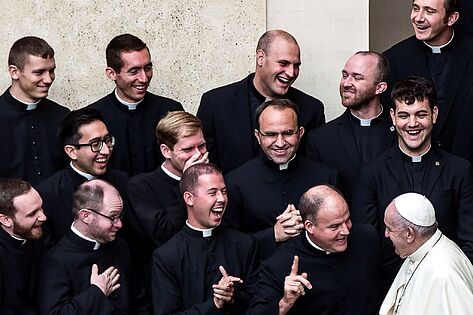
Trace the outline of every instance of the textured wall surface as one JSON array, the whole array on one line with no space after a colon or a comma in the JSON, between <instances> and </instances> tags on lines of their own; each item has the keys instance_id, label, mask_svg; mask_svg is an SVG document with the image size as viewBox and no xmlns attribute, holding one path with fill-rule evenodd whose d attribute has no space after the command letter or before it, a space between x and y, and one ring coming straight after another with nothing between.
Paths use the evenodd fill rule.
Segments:
<instances>
[{"instance_id":1,"label":"textured wall surface","mask_svg":"<svg viewBox=\"0 0 473 315\"><path fill-rule=\"evenodd\" d=\"M267 18L268 29L283 28L295 36L301 47L301 59L302 63L300 75L294 86L324 101L327 120L337 117L344 109L340 103L338 88L342 69L346 61L355 51L368 49L368 0L295 0L291 1L281 0L267 0L268 14Z\"/></svg>"},{"instance_id":2,"label":"textured wall surface","mask_svg":"<svg viewBox=\"0 0 473 315\"><path fill-rule=\"evenodd\" d=\"M238 80L254 69L254 53L257 40L266 28L266 0L169 0L159 1L143 0L139 1L109 0L70 0L66 1L52 0L0 0L0 10L2 14L0 21L0 88L2 92L9 86L10 80L7 70L7 57L9 49L15 40L26 35L34 35L44 38L55 49L57 66L56 79L50 91L50 98L71 108L78 108L93 102L111 91L115 85L105 77L105 47L114 36L127 32L136 35L148 44L154 65L154 76L149 91L181 101L187 110L196 112L201 94L209 89Z\"/></svg>"}]
</instances>

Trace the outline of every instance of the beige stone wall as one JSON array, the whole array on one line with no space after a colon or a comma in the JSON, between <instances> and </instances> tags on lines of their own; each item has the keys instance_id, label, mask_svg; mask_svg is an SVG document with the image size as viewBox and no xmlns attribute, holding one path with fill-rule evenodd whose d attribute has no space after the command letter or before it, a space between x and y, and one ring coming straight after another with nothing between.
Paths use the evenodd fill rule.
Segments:
<instances>
[{"instance_id":1,"label":"beige stone wall","mask_svg":"<svg viewBox=\"0 0 473 315\"><path fill-rule=\"evenodd\" d=\"M368 46L368 12L369 0L295 0L291 1L281 0L267 0L268 29L283 28L295 36L301 47L301 73L294 85L307 93L315 96L323 101L325 105L327 121L336 117L345 109L340 104L338 88L342 69L348 57L358 50L366 50Z\"/></svg>"},{"instance_id":2,"label":"beige stone wall","mask_svg":"<svg viewBox=\"0 0 473 315\"><path fill-rule=\"evenodd\" d=\"M238 80L254 69L254 52L257 40L266 28L266 0L170 0L156 1L146 0L138 1L70 0L66 1L52 0L0 0L0 10L2 14L0 21L0 74L0 88L2 92L10 85L10 79L7 72L7 57L9 49L15 40L26 35L35 35L43 38L51 44L56 52L56 80L51 89L50 98L71 108L77 108L87 105L110 92L115 85L105 77L105 47L114 36L127 32L138 36L148 44L154 65L154 77L150 87L152 92L179 100L188 111L196 112L203 91Z\"/></svg>"}]
</instances>

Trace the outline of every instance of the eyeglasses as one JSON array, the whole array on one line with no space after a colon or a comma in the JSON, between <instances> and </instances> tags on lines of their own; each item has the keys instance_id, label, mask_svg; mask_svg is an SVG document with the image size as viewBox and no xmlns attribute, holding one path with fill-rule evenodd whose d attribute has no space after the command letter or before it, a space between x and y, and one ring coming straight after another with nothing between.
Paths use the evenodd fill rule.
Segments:
<instances>
[{"instance_id":1,"label":"eyeglasses","mask_svg":"<svg viewBox=\"0 0 473 315\"><path fill-rule=\"evenodd\" d=\"M300 129L296 129L298 130L288 130L281 132L275 132L271 131L267 132L263 132L259 130L256 131L260 134L260 135L264 137L272 140L276 140L279 136L279 135L284 139L286 140L291 138L298 134Z\"/></svg>"},{"instance_id":2,"label":"eyeglasses","mask_svg":"<svg viewBox=\"0 0 473 315\"><path fill-rule=\"evenodd\" d=\"M105 215L98 211L94 209L88 208L86 209L92 212L110 220L113 225L117 224L119 220L122 220L124 216L125 211L123 211L118 215L112 217Z\"/></svg>"},{"instance_id":3,"label":"eyeglasses","mask_svg":"<svg viewBox=\"0 0 473 315\"><path fill-rule=\"evenodd\" d=\"M104 143L108 148L112 148L115 144L115 137L113 136L107 136L103 139L98 139L86 144L68 144L77 147L81 148L79 147L89 146L92 152L99 152L102 150Z\"/></svg>"}]
</instances>

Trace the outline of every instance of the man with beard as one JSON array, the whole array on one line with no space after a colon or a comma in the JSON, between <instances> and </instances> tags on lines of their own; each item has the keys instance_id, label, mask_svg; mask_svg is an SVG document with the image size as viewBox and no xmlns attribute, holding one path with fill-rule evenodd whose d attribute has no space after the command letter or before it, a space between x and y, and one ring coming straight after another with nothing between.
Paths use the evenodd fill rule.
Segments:
<instances>
[{"instance_id":1,"label":"man with beard","mask_svg":"<svg viewBox=\"0 0 473 315\"><path fill-rule=\"evenodd\" d=\"M276 99L271 101L267 101L256 110L256 127L253 133L263 152L257 157L229 173L226 177L229 191L229 200L228 213L224 220L226 225L244 232L254 233L256 239L263 258L273 253L277 244L297 235L304 229L299 212L296 208L298 200L307 189L316 185L327 183L333 185L336 181L336 171L324 165L296 154L300 142L305 130L300 124L298 106L289 100L283 99Z\"/></svg>"},{"instance_id":2,"label":"man with beard","mask_svg":"<svg viewBox=\"0 0 473 315\"><path fill-rule=\"evenodd\" d=\"M347 204L340 192L326 185L321 185L312 188L303 194L299 203L301 214L304 221L304 232L278 247L275 254L262 263L257 284L257 291L247 314L319 314L323 315L346 314L375 315L378 309L379 265L379 241L374 227L364 224L352 224Z\"/></svg>"},{"instance_id":3,"label":"man with beard","mask_svg":"<svg viewBox=\"0 0 473 315\"><path fill-rule=\"evenodd\" d=\"M122 227L123 209L123 202L118 191L110 184L101 180L91 180L79 186L73 197L72 213L74 221L65 237L57 244L47 252L41 264L40 287L38 300L41 314L86 314L90 315L123 314L151 314L150 305L143 300L144 290L133 275L130 265L130 257L127 245L124 241L116 237L118 230Z\"/></svg>"},{"instance_id":4,"label":"man with beard","mask_svg":"<svg viewBox=\"0 0 473 315\"><path fill-rule=\"evenodd\" d=\"M425 196L431 201L434 206L440 230L449 238L456 242L469 258L473 260L473 178L470 162L446 152L431 143L433 125L438 121L439 109L438 111L433 85L424 78L416 77L410 77L395 84L392 95L395 106L390 113L398 135L398 145L391 148L369 164L361 169L359 181L353 194L352 211L353 220L372 224L377 228L380 238L385 234L384 214L386 207L398 195L408 192L416 192ZM385 241L384 255L391 268L385 284L390 284L400 265L400 260L395 254L391 243Z\"/></svg>"},{"instance_id":5,"label":"man with beard","mask_svg":"<svg viewBox=\"0 0 473 315\"><path fill-rule=\"evenodd\" d=\"M32 188L30 184L19 179L11 178L0 178L0 298L0 314L5 315L33 315L38 314L37 305L38 263L43 253L43 248L41 240L42 234L42 225L46 218L42 209L42 201L36 190Z\"/></svg>"},{"instance_id":6,"label":"man with beard","mask_svg":"<svg viewBox=\"0 0 473 315\"><path fill-rule=\"evenodd\" d=\"M110 131L116 138L118 144L113 157L110 161L110 167L125 171L130 176L145 172L150 172L156 169L163 162L163 158L157 145L154 132L157 123L168 111L183 110L182 105L174 100L153 94L147 91L153 75L153 65L148 47L142 40L132 34L121 34L111 40L106 49L107 67L105 71L107 77L115 83L115 90L110 94L88 106L101 112Z\"/></svg>"},{"instance_id":7,"label":"man with beard","mask_svg":"<svg viewBox=\"0 0 473 315\"><path fill-rule=\"evenodd\" d=\"M40 184L37 189L43 199L45 212L49 219L46 225L48 232L48 246L58 242L68 231L73 220L71 212L73 193L81 183L91 179L100 178L108 181L117 187L121 192L125 192L125 186L128 176L123 171L108 169L108 162L114 148L115 142L114 136L110 134L102 116L96 109L83 108L69 113L62 122L58 131L58 136L70 163L66 168L58 172Z\"/></svg>"},{"instance_id":8,"label":"man with beard","mask_svg":"<svg viewBox=\"0 0 473 315\"><path fill-rule=\"evenodd\" d=\"M170 240L153 252L152 283L154 314L158 315L179 314L244 314L254 290L258 260L256 256L256 247L254 239L248 235L219 226L227 204L227 191L224 180L220 170L212 164L201 163L189 167L182 176L180 183L180 190L187 208L188 219L185 226Z\"/></svg>"},{"instance_id":9,"label":"man with beard","mask_svg":"<svg viewBox=\"0 0 473 315\"><path fill-rule=\"evenodd\" d=\"M348 203L350 203L352 193L361 165L371 161L395 143L395 133L388 115L386 112L390 109L381 104L381 96L387 88L386 82L389 71L389 64L385 57L374 51L359 51L349 58L343 69L340 84L341 104L347 108L341 116L322 126L310 132L307 141L307 156L334 168L338 171L338 184Z\"/></svg>"},{"instance_id":10,"label":"man with beard","mask_svg":"<svg viewBox=\"0 0 473 315\"><path fill-rule=\"evenodd\" d=\"M210 161L217 164L225 174L257 156L260 152L258 144L253 136L253 131L256 127L255 114L257 107L268 100L284 98L292 101L299 106L300 114L300 125L307 130L314 129L325 122L324 109L323 105L319 100L292 87L299 74L300 60L300 50L296 39L288 33L282 30L271 30L263 34L259 39L256 50L256 71L240 81L209 91L203 94L197 115L202 121L204 129L204 135L210 155ZM301 148L305 148L305 140L301 144Z\"/></svg>"},{"instance_id":11,"label":"man with beard","mask_svg":"<svg viewBox=\"0 0 473 315\"><path fill-rule=\"evenodd\" d=\"M473 85L473 38L454 31L454 27L459 17L459 10L460 0L413 0L410 17L415 35L403 40L384 52L390 63L391 71L387 82L389 88L385 96L384 104L388 104L390 94L390 90L395 83L409 76L418 76L426 78L433 82L437 96L437 101L440 114L439 119L433 131L432 142L446 150L456 153L452 145L457 139L461 139L464 133L472 128L471 124L465 124L459 119L465 115L464 110L469 108L472 104L467 101L467 96Z\"/></svg>"},{"instance_id":12,"label":"man with beard","mask_svg":"<svg viewBox=\"0 0 473 315\"><path fill-rule=\"evenodd\" d=\"M32 36L28 36L15 41L10 50L8 60L8 71L11 78L11 85L0 97L0 132L8 136L0 142L0 176L21 178L34 186L65 166L66 160L61 153L61 148L56 136L57 129L60 123L69 110L47 98L51 86L54 81L56 67L53 48L43 39Z\"/></svg>"}]
</instances>

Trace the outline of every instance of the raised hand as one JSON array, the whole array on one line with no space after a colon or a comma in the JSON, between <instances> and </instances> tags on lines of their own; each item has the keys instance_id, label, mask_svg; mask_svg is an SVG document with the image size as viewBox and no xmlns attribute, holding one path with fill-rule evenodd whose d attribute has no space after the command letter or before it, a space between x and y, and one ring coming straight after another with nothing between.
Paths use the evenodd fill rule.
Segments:
<instances>
[{"instance_id":1,"label":"raised hand","mask_svg":"<svg viewBox=\"0 0 473 315\"><path fill-rule=\"evenodd\" d=\"M281 242L286 240L299 234L303 231L304 227L300 213L292 204L289 204L283 213L276 218L277 221L275 225L274 230L276 242Z\"/></svg>"},{"instance_id":2,"label":"raised hand","mask_svg":"<svg viewBox=\"0 0 473 315\"><path fill-rule=\"evenodd\" d=\"M234 303L235 283L244 283L239 277L229 276L223 266L219 266L219 269L222 275L222 277L218 283L212 286L214 293L214 302L217 308L222 308L225 303Z\"/></svg>"},{"instance_id":3,"label":"raised hand","mask_svg":"<svg viewBox=\"0 0 473 315\"><path fill-rule=\"evenodd\" d=\"M286 314L296 301L301 295L305 295L305 288L309 289L313 288L311 284L307 279L307 273L298 274L299 257L296 255L293 260L290 273L285 279L284 286L284 294L283 298L279 301L279 314Z\"/></svg>"}]
</instances>

